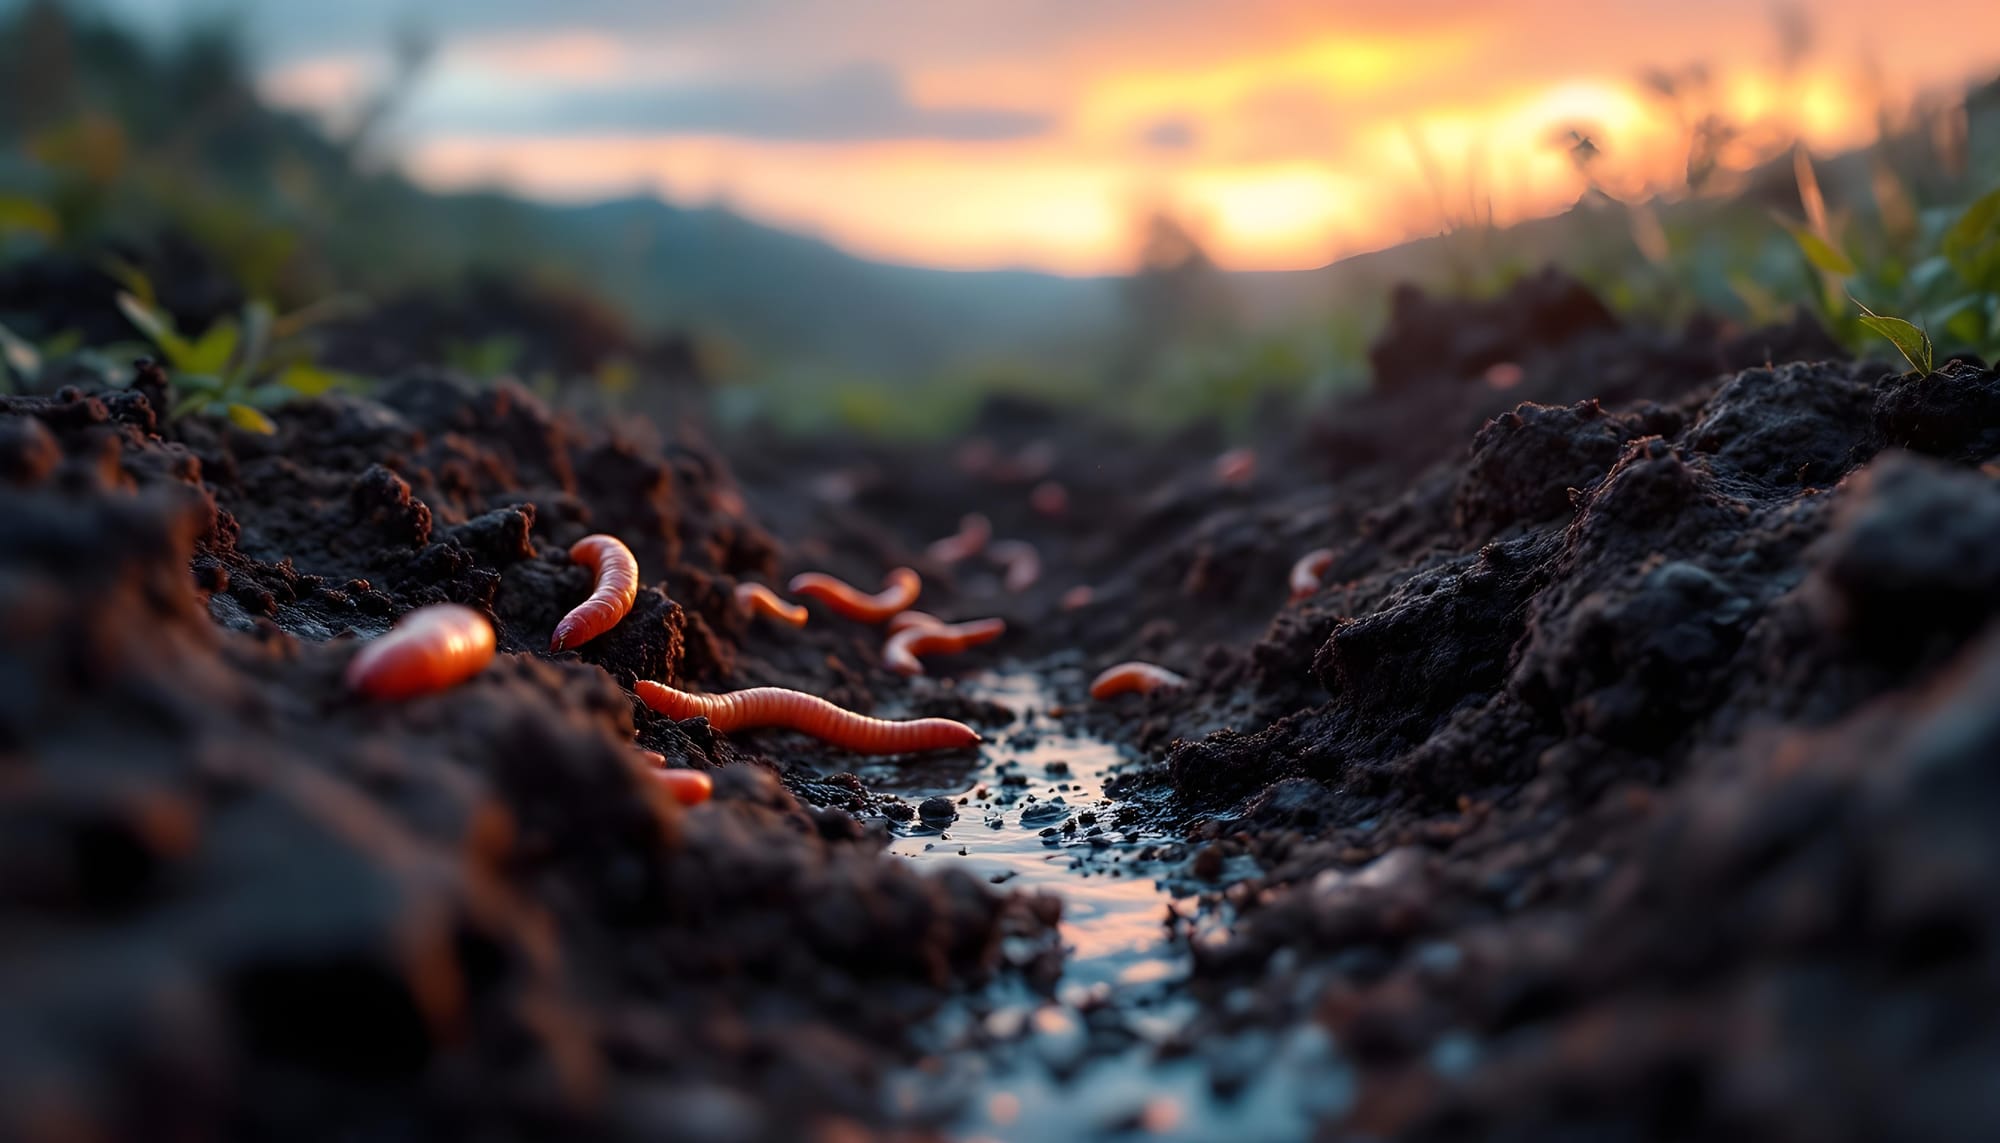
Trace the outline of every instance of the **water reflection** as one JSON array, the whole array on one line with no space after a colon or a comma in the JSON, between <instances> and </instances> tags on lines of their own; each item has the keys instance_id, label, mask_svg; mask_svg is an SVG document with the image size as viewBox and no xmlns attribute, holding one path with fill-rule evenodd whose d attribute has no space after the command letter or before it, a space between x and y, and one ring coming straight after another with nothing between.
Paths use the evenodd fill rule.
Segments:
<instances>
[{"instance_id":1,"label":"water reflection","mask_svg":"<svg viewBox=\"0 0 2000 1143\"><path fill-rule=\"evenodd\" d=\"M1015 728L984 748L973 771L903 770L891 777L864 770L859 775L876 788L893 789L912 800L942 795L958 803L958 819L941 830L914 821L890 846L890 853L916 859L945 859L1008 889L1057 893L1065 900L1061 933L1070 955L1068 981L1110 983L1130 971L1152 981L1174 976L1185 955L1166 943L1169 895L1150 870L1135 867L1134 851L1159 836L1117 827L1114 804L1103 791L1113 772L1130 761L1113 744L1069 735L1045 715L1049 703L1035 675L993 673L970 679L965 689L1008 707L1021 718Z\"/></svg>"},{"instance_id":2,"label":"water reflection","mask_svg":"<svg viewBox=\"0 0 2000 1143\"><path fill-rule=\"evenodd\" d=\"M1253 1142L1308 1135L1314 1116L1329 1113L1351 1097L1351 1077L1340 1065L1325 1034L1313 1025L1231 1048L1255 1049L1250 1081L1227 1097L1216 1095L1200 1053L1161 1050L1188 1037L1196 1006L1177 988L1189 973L1189 953L1166 925L1174 897L1190 887L1179 867L1145 856L1167 840L1118 823L1118 805L1104 795L1106 782L1131 761L1107 743L1071 736L1045 714L1050 703L1034 675L1001 673L970 679L967 690L1007 706L1020 717L1012 730L984 748L974 770L884 767L860 772L863 780L911 799L949 797L960 816L943 827L915 821L901 828L889 851L916 861L952 863L1009 889L1058 894L1064 901L1062 936L1069 953L1055 1003L1023 994L977 1021L979 1035L932 1061L935 1066L906 1079L934 1101L950 1091L960 1140L983 1141L1127 1138Z\"/></svg>"}]
</instances>

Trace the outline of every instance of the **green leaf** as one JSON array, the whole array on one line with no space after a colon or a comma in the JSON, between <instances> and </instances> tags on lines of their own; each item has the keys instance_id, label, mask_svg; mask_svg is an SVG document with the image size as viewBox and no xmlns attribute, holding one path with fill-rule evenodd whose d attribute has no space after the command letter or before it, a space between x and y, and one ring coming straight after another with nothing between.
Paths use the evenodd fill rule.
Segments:
<instances>
[{"instance_id":1,"label":"green leaf","mask_svg":"<svg viewBox=\"0 0 2000 1143\"><path fill-rule=\"evenodd\" d=\"M178 334L168 316L148 305L133 294L121 291L116 298L118 307L127 319L159 348L176 371L186 370L184 363L192 357L193 347Z\"/></svg>"},{"instance_id":2,"label":"green leaf","mask_svg":"<svg viewBox=\"0 0 2000 1143\"><path fill-rule=\"evenodd\" d=\"M186 360L176 363L179 369L186 372L202 374L222 374L234 356L240 339L240 331L234 322L225 319L216 323L191 345Z\"/></svg>"},{"instance_id":3,"label":"green leaf","mask_svg":"<svg viewBox=\"0 0 2000 1143\"><path fill-rule=\"evenodd\" d=\"M224 386L220 378L206 374L177 374L172 378L175 388L205 395L213 395L221 392Z\"/></svg>"},{"instance_id":4,"label":"green leaf","mask_svg":"<svg viewBox=\"0 0 2000 1143\"><path fill-rule=\"evenodd\" d=\"M1858 302L1863 314L1859 323L1890 341L1906 359L1914 370L1926 374L1932 373L1934 361L1934 349L1930 338L1924 330L1901 318L1877 315Z\"/></svg>"},{"instance_id":5,"label":"green leaf","mask_svg":"<svg viewBox=\"0 0 2000 1143\"><path fill-rule=\"evenodd\" d=\"M51 240L59 237L61 228L59 219L49 208L34 199L18 196L0 196L0 233L16 230L34 233Z\"/></svg>"},{"instance_id":6,"label":"green leaf","mask_svg":"<svg viewBox=\"0 0 2000 1143\"><path fill-rule=\"evenodd\" d=\"M227 406L226 412L229 420L240 428L263 435L271 435L277 431L277 426L262 412L248 405L240 403L232 403Z\"/></svg>"},{"instance_id":7,"label":"green leaf","mask_svg":"<svg viewBox=\"0 0 2000 1143\"><path fill-rule=\"evenodd\" d=\"M276 384L302 397L315 397L340 387L343 379L339 374L310 364L298 363L286 368L278 377Z\"/></svg>"},{"instance_id":8,"label":"green leaf","mask_svg":"<svg viewBox=\"0 0 2000 1143\"><path fill-rule=\"evenodd\" d=\"M1794 239L1809 263L1822 272L1839 277L1848 277L1856 274L1856 266L1846 254L1825 238L1802 225L1780 218L1781 222Z\"/></svg>"},{"instance_id":9,"label":"green leaf","mask_svg":"<svg viewBox=\"0 0 2000 1143\"><path fill-rule=\"evenodd\" d=\"M24 382L32 382L40 375L43 359L34 346L5 327L0 325L0 357L14 376Z\"/></svg>"},{"instance_id":10,"label":"green leaf","mask_svg":"<svg viewBox=\"0 0 2000 1143\"><path fill-rule=\"evenodd\" d=\"M1981 290L2000 291L2000 188L1996 188L1971 203L1944 236L1941 245L1943 253L1967 284Z\"/></svg>"}]
</instances>

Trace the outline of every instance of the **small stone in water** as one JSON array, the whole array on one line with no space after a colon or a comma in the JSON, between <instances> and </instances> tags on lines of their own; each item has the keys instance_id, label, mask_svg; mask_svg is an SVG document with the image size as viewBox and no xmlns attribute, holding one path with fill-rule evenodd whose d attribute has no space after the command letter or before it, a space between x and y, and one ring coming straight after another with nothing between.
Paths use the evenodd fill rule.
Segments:
<instances>
[{"instance_id":1,"label":"small stone in water","mask_svg":"<svg viewBox=\"0 0 2000 1143\"><path fill-rule=\"evenodd\" d=\"M950 799L942 796L934 796L923 801L918 808L918 814L926 823L947 822L956 819L957 811Z\"/></svg>"}]
</instances>

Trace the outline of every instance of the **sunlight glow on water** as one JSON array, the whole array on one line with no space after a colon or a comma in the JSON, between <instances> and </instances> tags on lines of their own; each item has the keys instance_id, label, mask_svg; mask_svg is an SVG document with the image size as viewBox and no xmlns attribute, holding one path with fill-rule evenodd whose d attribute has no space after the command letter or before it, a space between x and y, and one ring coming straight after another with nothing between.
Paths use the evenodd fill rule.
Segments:
<instances>
[{"instance_id":1,"label":"sunlight glow on water","mask_svg":"<svg viewBox=\"0 0 2000 1143\"><path fill-rule=\"evenodd\" d=\"M1189 954L1164 925L1172 902L1195 891L1178 864L1140 859L1141 850L1171 840L1117 827L1117 805L1104 796L1105 783L1128 760L1111 744L1067 734L1045 715L1051 701L1034 674L996 672L967 680L966 691L1014 709L1020 720L983 749L978 767L940 771L907 764L879 764L857 771L873 788L896 792L912 802L943 795L955 803L959 818L940 828L915 820L903 826L888 852L922 862L954 863L1007 889L1057 894L1064 902L1061 935L1068 953L1056 1004L1021 993L983 1019L985 1050L944 1050L933 1067L906 1077L896 1091L901 1106L958 1106L957 1137L969 1141L1098 1139L1209 1140L1225 1137L1236 1143L1297 1138L1309 1134L1313 1117L1336 1109L1351 1097L1351 1076L1334 1059L1330 1039L1313 1026L1229 1046L1256 1060L1251 1079L1227 1098L1214 1094L1205 1062L1190 1053L1161 1054L1161 1046L1183 1035L1195 1013L1193 1002L1175 988L1189 975Z\"/></svg>"}]
</instances>

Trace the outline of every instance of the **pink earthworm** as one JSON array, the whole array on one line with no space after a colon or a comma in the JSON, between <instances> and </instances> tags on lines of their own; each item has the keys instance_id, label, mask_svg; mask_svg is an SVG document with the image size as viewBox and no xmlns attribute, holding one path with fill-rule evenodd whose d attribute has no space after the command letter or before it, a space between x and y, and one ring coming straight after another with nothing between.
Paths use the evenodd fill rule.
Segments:
<instances>
[{"instance_id":1,"label":"pink earthworm","mask_svg":"<svg viewBox=\"0 0 2000 1143\"><path fill-rule=\"evenodd\" d=\"M348 664L345 678L349 687L375 699L403 699L446 689L478 674L494 658L495 636L491 623L483 614L465 606L447 603L421 607L402 616L387 634L364 645Z\"/></svg>"},{"instance_id":2,"label":"pink earthworm","mask_svg":"<svg viewBox=\"0 0 2000 1143\"><path fill-rule=\"evenodd\" d=\"M909 608L920 595L922 583L918 573L908 567L899 567L888 573L883 591L873 595L865 594L837 578L821 573L805 573L793 578L788 586L789 591L819 600L843 616L863 623L880 623Z\"/></svg>"},{"instance_id":3,"label":"pink earthworm","mask_svg":"<svg viewBox=\"0 0 2000 1143\"><path fill-rule=\"evenodd\" d=\"M897 673L908 676L925 673L918 656L928 654L957 653L969 647L989 642L1004 633L1006 626L1004 619L991 618L954 624L916 622L907 624L890 636L883 650L884 663Z\"/></svg>"},{"instance_id":4,"label":"pink earthworm","mask_svg":"<svg viewBox=\"0 0 2000 1143\"><path fill-rule=\"evenodd\" d=\"M1078 585L1067 590L1060 598L1060 607L1066 611L1079 610L1089 606L1095 599L1095 589L1089 585Z\"/></svg>"},{"instance_id":5,"label":"pink earthworm","mask_svg":"<svg viewBox=\"0 0 2000 1143\"><path fill-rule=\"evenodd\" d=\"M571 560L592 570L596 580L594 589L587 600L572 610L557 624L551 642L551 653L584 643L611 629L628 614L636 600L639 576L636 558L623 542L610 535L594 534L577 541L568 551Z\"/></svg>"},{"instance_id":6,"label":"pink earthworm","mask_svg":"<svg viewBox=\"0 0 2000 1143\"><path fill-rule=\"evenodd\" d=\"M1177 688L1185 685L1188 679L1162 667L1144 662L1133 661L1119 664L1100 673L1091 683L1089 693L1092 698L1100 700L1131 692L1147 694L1162 688Z\"/></svg>"},{"instance_id":7,"label":"pink earthworm","mask_svg":"<svg viewBox=\"0 0 2000 1143\"><path fill-rule=\"evenodd\" d=\"M795 627L802 627L808 622L808 611L803 605L786 602L765 585L746 582L737 584L734 590L734 597L738 605L753 615L762 615Z\"/></svg>"},{"instance_id":8,"label":"pink earthworm","mask_svg":"<svg viewBox=\"0 0 2000 1143\"><path fill-rule=\"evenodd\" d=\"M634 685L639 696L651 709L678 720L705 716L714 730L724 734L770 726L800 731L819 740L862 754L890 754L974 746L982 740L977 732L965 724L937 717L895 721L862 716L804 692L764 686L715 696L693 694L642 679Z\"/></svg>"},{"instance_id":9,"label":"pink earthworm","mask_svg":"<svg viewBox=\"0 0 2000 1143\"><path fill-rule=\"evenodd\" d=\"M1309 551L1293 565L1289 577L1289 585L1292 599L1297 600L1312 595L1319 590L1322 578L1333 562L1335 555L1333 549L1322 548Z\"/></svg>"},{"instance_id":10,"label":"pink earthworm","mask_svg":"<svg viewBox=\"0 0 2000 1143\"><path fill-rule=\"evenodd\" d=\"M930 626L937 627L948 626L945 621L930 613L916 610L908 610L894 616L887 622L887 630L892 635L909 628L919 626Z\"/></svg>"},{"instance_id":11,"label":"pink earthworm","mask_svg":"<svg viewBox=\"0 0 2000 1143\"><path fill-rule=\"evenodd\" d=\"M713 780L707 772L685 768L664 768L652 771L652 778L659 783L676 802L683 806L693 806L708 801L713 792Z\"/></svg>"},{"instance_id":12,"label":"pink earthworm","mask_svg":"<svg viewBox=\"0 0 2000 1143\"><path fill-rule=\"evenodd\" d=\"M1228 450L1216 458L1213 467L1215 476L1225 484L1238 485L1246 483L1255 476L1257 456L1253 450L1246 448Z\"/></svg>"},{"instance_id":13,"label":"pink earthworm","mask_svg":"<svg viewBox=\"0 0 2000 1143\"><path fill-rule=\"evenodd\" d=\"M1018 593L1032 586L1040 578L1041 566L1038 551L1032 543L1019 540L1002 540L989 545L988 556L1005 567L1004 584L1007 591Z\"/></svg>"},{"instance_id":14,"label":"pink earthworm","mask_svg":"<svg viewBox=\"0 0 2000 1143\"><path fill-rule=\"evenodd\" d=\"M926 550L931 559L946 565L955 564L976 555L985 548L992 535L992 525L984 514L973 513L962 517L957 534L932 542Z\"/></svg>"},{"instance_id":15,"label":"pink earthworm","mask_svg":"<svg viewBox=\"0 0 2000 1143\"><path fill-rule=\"evenodd\" d=\"M708 800L713 791L713 781L707 772L686 768L667 768L665 755L655 751L639 748L638 753L647 764L649 778L659 783L660 787L676 802L684 806L696 805Z\"/></svg>"}]
</instances>

